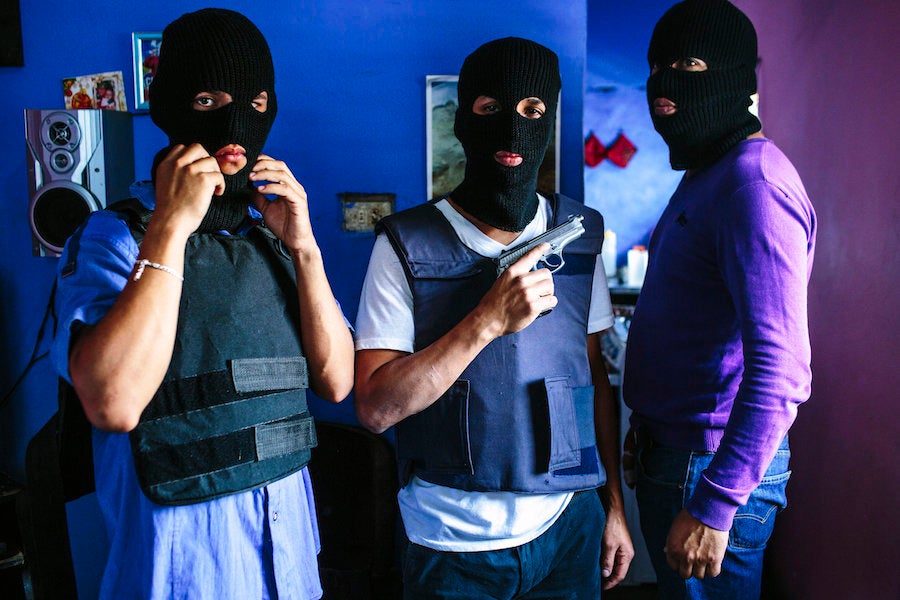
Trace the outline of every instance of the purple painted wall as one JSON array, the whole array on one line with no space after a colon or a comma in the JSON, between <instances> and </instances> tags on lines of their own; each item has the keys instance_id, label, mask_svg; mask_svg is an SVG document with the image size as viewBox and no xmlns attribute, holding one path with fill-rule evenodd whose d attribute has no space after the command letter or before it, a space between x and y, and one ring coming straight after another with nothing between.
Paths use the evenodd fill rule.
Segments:
<instances>
[{"instance_id":1,"label":"purple painted wall","mask_svg":"<svg viewBox=\"0 0 900 600\"><path fill-rule=\"evenodd\" d=\"M897 60L900 55L900 8L894 0L820 0L735 0L756 25L760 42L761 114L766 135L775 140L796 165L819 216L818 244L809 297L813 371L812 399L802 407L791 434L794 476L788 490L790 508L781 516L769 556L776 597L796 599L839 598L843 600L900 598L899 540L900 474L897 458L900 430L895 403L900 381L898 242L900 183L897 155L900 126L895 107L900 95Z\"/></svg>"}]
</instances>

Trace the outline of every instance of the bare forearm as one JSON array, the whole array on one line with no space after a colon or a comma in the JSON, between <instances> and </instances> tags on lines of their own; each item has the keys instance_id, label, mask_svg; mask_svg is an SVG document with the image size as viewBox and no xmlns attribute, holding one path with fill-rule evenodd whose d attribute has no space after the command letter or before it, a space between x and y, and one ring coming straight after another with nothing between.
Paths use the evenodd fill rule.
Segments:
<instances>
[{"instance_id":1,"label":"bare forearm","mask_svg":"<svg viewBox=\"0 0 900 600\"><path fill-rule=\"evenodd\" d=\"M388 350L362 350L356 353L356 404L357 414L362 424L373 431L380 432L409 416L423 410L435 402L459 377L466 368L489 343L500 336L518 332L533 322L541 312L551 309L557 304L550 272L546 269L531 270L549 244L541 244L518 260L497 279L476 307L448 332L430 345L412 354Z\"/></svg>"},{"instance_id":2,"label":"bare forearm","mask_svg":"<svg viewBox=\"0 0 900 600\"><path fill-rule=\"evenodd\" d=\"M618 444L618 414L616 400L612 392L600 344L601 333L587 335L587 351L595 393L594 400L594 418L595 434L601 461L606 471L607 479L606 484L599 490L606 514L606 522L603 534L601 550L601 572L603 580L602 589L607 590L618 584L625 576L634 554L633 544L628 530L619 475Z\"/></svg>"},{"instance_id":3,"label":"bare forearm","mask_svg":"<svg viewBox=\"0 0 900 600\"><path fill-rule=\"evenodd\" d=\"M100 429L115 431L128 431L136 425L140 415L157 390L168 368L174 345L182 283L178 276L147 266L138 281L131 277L110 310L96 325L84 328L73 342L70 352L69 367L74 386L92 423ZM183 273L185 235L174 235L163 227L154 228L151 221L140 256Z\"/></svg>"},{"instance_id":4,"label":"bare forearm","mask_svg":"<svg viewBox=\"0 0 900 600\"><path fill-rule=\"evenodd\" d=\"M600 333L588 336L588 354L591 365L595 392L594 416L595 432L601 461L607 474L607 481L601 490L601 497L607 510L624 510L623 498L619 470L619 416L617 402L609 382L608 375L600 348Z\"/></svg>"},{"instance_id":5,"label":"bare forearm","mask_svg":"<svg viewBox=\"0 0 900 600\"><path fill-rule=\"evenodd\" d=\"M617 420L618 416L611 402L600 401L596 406L595 421L595 426L598 439L598 448L602 462L607 474L607 483L603 486L601 495L608 512L611 508L624 510L623 497L620 477L619 473L620 469L618 448L619 430ZM610 400L612 400L612 395L610 391Z\"/></svg>"},{"instance_id":6,"label":"bare forearm","mask_svg":"<svg viewBox=\"0 0 900 600\"><path fill-rule=\"evenodd\" d=\"M318 396L330 401L339 402L349 394L353 384L353 371L354 357L352 337L335 300L324 270L321 254L317 246L313 245L310 249L294 252L292 258L297 276L298 299L301 325L301 337L310 374L311 387Z\"/></svg>"},{"instance_id":7,"label":"bare forearm","mask_svg":"<svg viewBox=\"0 0 900 600\"><path fill-rule=\"evenodd\" d=\"M362 424L371 430L381 432L407 417L422 411L440 398L459 377L480 351L498 335L480 310L476 309L446 334L429 346L413 354L381 350L362 350L357 352L357 360L355 397L357 414Z\"/></svg>"}]
</instances>

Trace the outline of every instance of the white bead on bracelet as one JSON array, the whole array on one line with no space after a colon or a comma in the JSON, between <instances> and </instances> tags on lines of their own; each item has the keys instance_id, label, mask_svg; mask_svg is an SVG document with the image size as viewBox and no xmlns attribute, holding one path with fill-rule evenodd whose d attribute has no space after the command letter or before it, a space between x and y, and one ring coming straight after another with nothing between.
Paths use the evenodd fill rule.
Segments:
<instances>
[{"instance_id":1,"label":"white bead on bracelet","mask_svg":"<svg viewBox=\"0 0 900 600\"><path fill-rule=\"evenodd\" d=\"M136 261L135 265L137 268L132 281L137 281L142 277L145 267L150 267L167 273L175 277L181 281L184 281L183 276L173 269L167 266L145 259L141 259Z\"/></svg>"}]
</instances>

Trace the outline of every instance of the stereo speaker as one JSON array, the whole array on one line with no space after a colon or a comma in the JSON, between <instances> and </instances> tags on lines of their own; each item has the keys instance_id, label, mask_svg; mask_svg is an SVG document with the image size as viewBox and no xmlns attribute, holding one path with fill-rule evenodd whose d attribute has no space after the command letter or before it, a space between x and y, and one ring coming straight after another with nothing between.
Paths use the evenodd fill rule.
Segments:
<instances>
[{"instance_id":1,"label":"stereo speaker","mask_svg":"<svg viewBox=\"0 0 900 600\"><path fill-rule=\"evenodd\" d=\"M132 114L122 111L96 110L25 109L25 127L29 184L29 218L33 240L32 247L34 256L59 256L66 241L92 212L106 207L108 203L127 198L134 175Z\"/></svg>"}]
</instances>

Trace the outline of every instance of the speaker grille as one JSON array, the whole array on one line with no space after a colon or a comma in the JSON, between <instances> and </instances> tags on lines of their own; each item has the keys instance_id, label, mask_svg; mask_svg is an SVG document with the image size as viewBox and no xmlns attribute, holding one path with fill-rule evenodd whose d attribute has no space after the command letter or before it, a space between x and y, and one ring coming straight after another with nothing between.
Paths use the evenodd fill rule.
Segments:
<instances>
[{"instance_id":1,"label":"speaker grille","mask_svg":"<svg viewBox=\"0 0 900 600\"><path fill-rule=\"evenodd\" d=\"M83 195L72 189L66 188L52 188L40 195L34 202L32 215L34 232L46 245L58 251L62 249L67 239L84 221L93 209Z\"/></svg>"}]
</instances>

